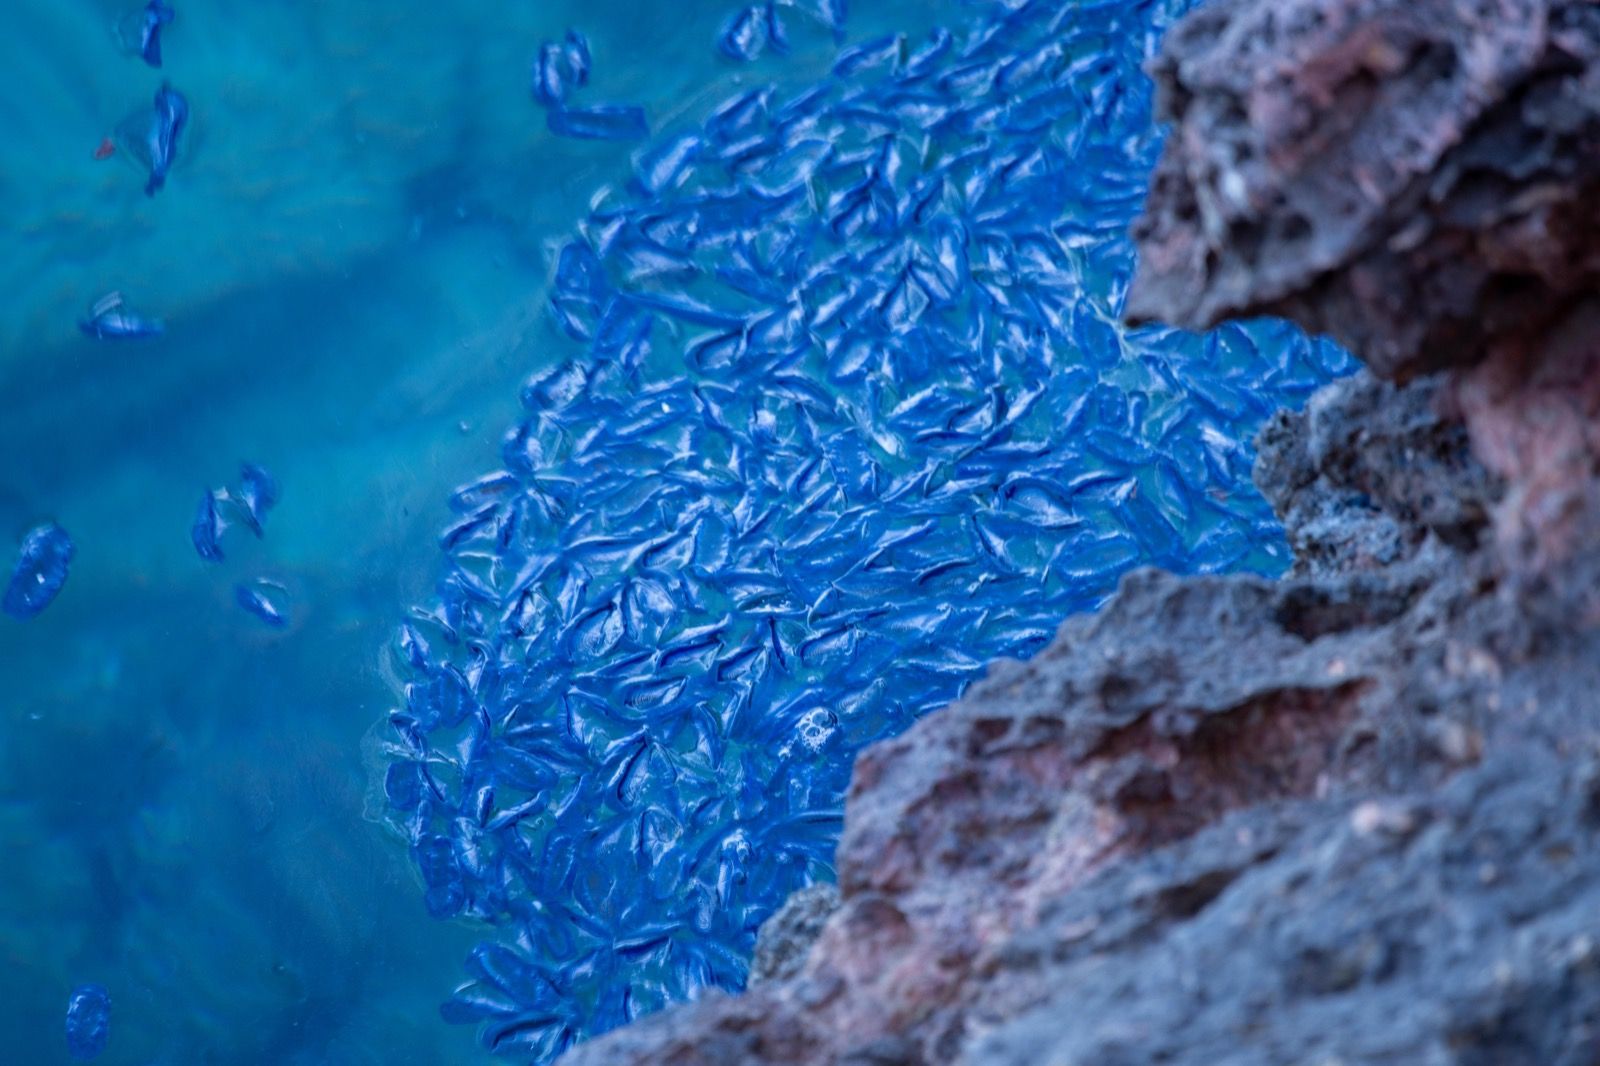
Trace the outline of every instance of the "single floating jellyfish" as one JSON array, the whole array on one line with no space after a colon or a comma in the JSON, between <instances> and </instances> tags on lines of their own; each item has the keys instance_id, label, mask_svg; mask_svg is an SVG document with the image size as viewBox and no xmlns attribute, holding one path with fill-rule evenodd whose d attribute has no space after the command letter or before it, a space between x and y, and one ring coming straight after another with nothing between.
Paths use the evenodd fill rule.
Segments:
<instances>
[{"instance_id":1,"label":"single floating jellyfish","mask_svg":"<svg viewBox=\"0 0 1600 1066\"><path fill-rule=\"evenodd\" d=\"M687 133L665 140L662 144L642 150L635 159L636 180L645 192L651 195L670 190L682 179L704 146L702 139L694 133Z\"/></svg>"},{"instance_id":2,"label":"single floating jellyfish","mask_svg":"<svg viewBox=\"0 0 1600 1066\"><path fill-rule=\"evenodd\" d=\"M108 1043L111 1017L111 1001L107 990L100 984L88 983L77 987L69 998L65 1022L66 1039L69 1054L74 1060L88 1061L96 1058L104 1051Z\"/></svg>"},{"instance_id":3,"label":"single floating jellyfish","mask_svg":"<svg viewBox=\"0 0 1600 1066\"><path fill-rule=\"evenodd\" d=\"M588 83L592 62L590 47L587 38L576 30L569 30L563 42L547 42L541 46L534 64L532 91L536 99L546 107L561 107L570 92L583 87Z\"/></svg>"},{"instance_id":4,"label":"single floating jellyfish","mask_svg":"<svg viewBox=\"0 0 1600 1066\"><path fill-rule=\"evenodd\" d=\"M150 67L159 68L162 64L161 46L162 28L173 20L175 13L172 7L164 0L149 0L142 14L140 26L139 55Z\"/></svg>"},{"instance_id":5,"label":"single floating jellyfish","mask_svg":"<svg viewBox=\"0 0 1600 1066\"><path fill-rule=\"evenodd\" d=\"M277 503L279 487L272 475L259 465L246 462L241 469L239 491L232 497L240 508L244 522L259 539L265 534L263 528L267 511Z\"/></svg>"},{"instance_id":6,"label":"single floating jellyfish","mask_svg":"<svg viewBox=\"0 0 1600 1066\"><path fill-rule=\"evenodd\" d=\"M287 626L289 620L285 609L281 604L288 591L283 584L265 579L256 579L249 583L240 583L235 586L235 599L239 606L271 628L280 629Z\"/></svg>"},{"instance_id":7,"label":"single floating jellyfish","mask_svg":"<svg viewBox=\"0 0 1600 1066\"><path fill-rule=\"evenodd\" d=\"M97 300L91 308L89 315L78 323L82 332L98 339L136 339L158 337L164 333L165 327L162 320L133 312L125 307L124 298L120 292L111 292Z\"/></svg>"},{"instance_id":8,"label":"single floating jellyfish","mask_svg":"<svg viewBox=\"0 0 1600 1066\"><path fill-rule=\"evenodd\" d=\"M220 544L220 538L227 525L218 508L218 494L212 490L206 490L201 497L191 527L191 540L200 559L210 562L221 562L225 557Z\"/></svg>"},{"instance_id":9,"label":"single floating jellyfish","mask_svg":"<svg viewBox=\"0 0 1600 1066\"><path fill-rule=\"evenodd\" d=\"M600 105L587 108L552 108L547 115L547 127L557 135L578 139L621 141L644 139L649 133L648 121L642 108L630 105Z\"/></svg>"},{"instance_id":10,"label":"single floating jellyfish","mask_svg":"<svg viewBox=\"0 0 1600 1066\"><path fill-rule=\"evenodd\" d=\"M131 55L136 55L150 67L158 68L162 67L162 41L163 29L174 20L175 12L168 0L148 0L144 7L128 14L119 20L114 29L114 34L119 43L121 50Z\"/></svg>"},{"instance_id":11,"label":"single floating jellyfish","mask_svg":"<svg viewBox=\"0 0 1600 1066\"><path fill-rule=\"evenodd\" d=\"M46 523L31 530L23 540L18 560L0 606L5 613L18 620L25 621L37 616L56 598L67 580L69 566L75 554L75 546L66 532L54 523Z\"/></svg>"},{"instance_id":12,"label":"single floating jellyfish","mask_svg":"<svg viewBox=\"0 0 1600 1066\"><path fill-rule=\"evenodd\" d=\"M189 121L189 106L186 98L164 81L156 94L151 108L135 113L117 126L116 140L130 156L144 166L148 173L145 194L152 197L163 186L176 159L180 143Z\"/></svg>"}]
</instances>

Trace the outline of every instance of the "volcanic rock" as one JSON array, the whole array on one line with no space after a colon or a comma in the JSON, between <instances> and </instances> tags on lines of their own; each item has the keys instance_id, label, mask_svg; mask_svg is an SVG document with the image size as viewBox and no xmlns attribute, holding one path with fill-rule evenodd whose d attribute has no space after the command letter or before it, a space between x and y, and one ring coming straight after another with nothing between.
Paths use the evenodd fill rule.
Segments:
<instances>
[{"instance_id":1,"label":"volcanic rock","mask_svg":"<svg viewBox=\"0 0 1600 1066\"><path fill-rule=\"evenodd\" d=\"M1566 561L1600 536L1600 347L1600 211L1600 7L1584 0L1218 0L1175 27L1153 69L1166 115L1175 125L1140 226L1141 268L1129 296L1129 316L1203 328L1235 315L1279 314L1343 341L1380 376L1404 381L1433 369L1460 368L1444 385L1484 465L1508 483L1496 530L1509 564L1524 578ZM1572 607L1600 619L1600 599L1588 594Z\"/></svg>"}]
</instances>

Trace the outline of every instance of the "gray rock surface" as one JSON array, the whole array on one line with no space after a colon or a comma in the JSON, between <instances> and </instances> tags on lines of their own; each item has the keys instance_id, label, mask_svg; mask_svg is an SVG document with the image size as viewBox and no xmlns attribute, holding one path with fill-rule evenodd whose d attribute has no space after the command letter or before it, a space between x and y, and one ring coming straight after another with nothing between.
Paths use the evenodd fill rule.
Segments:
<instances>
[{"instance_id":1,"label":"gray rock surface","mask_svg":"<svg viewBox=\"0 0 1600 1066\"><path fill-rule=\"evenodd\" d=\"M839 894L835 885L818 883L791 895L782 907L763 924L759 933L752 960L749 982L755 984L763 981L793 977L799 972L828 919L839 906Z\"/></svg>"},{"instance_id":2,"label":"gray rock surface","mask_svg":"<svg viewBox=\"0 0 1600 1066\"><path fill-rule=\"evenodd\" d=\"M1139 227L1141 267L1130 295L1130 316L1204 328L1228 318L1274 313L1338 338L1386 378L1475 363L1505 339L1543 336L1595 287L1600 219L1591 208L1600 186L1600 154L1592 147L1600 126L1600 10L1589 0L1213 0L1174 28L1154 69L1163 109L1176 126L1156 175L1146 217Z\"/></svg>"},{"instance_id":3,"label":"gray rock surface","mask_svg":"<svg viewBox=\"0 0 1600 1066\"><path fill-rule=\"evenodd\" d=\"M1473 550L1504 487L1472 457L1468 433L1458 421L1440 417L1447 381L1435 375L1400 391L1363 373L1322 389L1301 412L1279 411L1259 435L1255 482L1286 524L1298 574L1335 573L1379 568L1411 556L1430 535L1464 552Z\"/></svg>"}]
</instances>

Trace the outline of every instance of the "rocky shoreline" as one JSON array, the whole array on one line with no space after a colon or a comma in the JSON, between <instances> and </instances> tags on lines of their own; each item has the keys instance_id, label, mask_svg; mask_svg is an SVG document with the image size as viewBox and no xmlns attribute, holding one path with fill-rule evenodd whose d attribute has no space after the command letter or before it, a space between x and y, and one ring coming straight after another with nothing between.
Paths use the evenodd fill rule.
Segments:
<instances>
[{"instance_id":1,"label":"rocky shoreline","mask_svg":"<svg viewBox=\"0 0 1600 1066\"><path fill-rule=\"evenodd\" d=\"M1346 342L1371 369L1324 389L1301 414L1280 413L1261 435L1256 480L1285 524L1298 564L1284 580L1133 573L1101 613L1069 619L1049 649L1027 663L1000 662L966 697L858 758L838 853L839 901L809 896L768 926L759 980L742 996L709 995L573 1050L563 1063L1116 1064L1580 1064L1600 1057L1600 302L1594 192L1600 180L1600 8L1573 0L1215 0L1171 32L1154 72L1173 131L1148 204L1130 315L1200 328L1237 315L1281 314Z\"/></svg>"}]
</instances>

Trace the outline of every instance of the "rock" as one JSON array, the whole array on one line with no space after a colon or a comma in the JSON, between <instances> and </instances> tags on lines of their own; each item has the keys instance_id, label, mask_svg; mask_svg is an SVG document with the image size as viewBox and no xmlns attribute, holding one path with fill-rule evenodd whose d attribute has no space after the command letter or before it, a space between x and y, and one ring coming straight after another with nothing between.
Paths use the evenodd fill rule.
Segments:
<instances>
[{"instance_id":1,"label":"rock","mask_svg":"<svg viewBox=\"0 0 1600 1066\"><path fill-rule=\"evenodd\" d=\"M1273 858L1221 873L1226 889L1203 899L1207 911L1186 921L1146 922L1134 933L1062 941L1055 931L1068 917L1047 919L1029 940L1036 956L1047 961L1052 988L1039 1005L970 1044L965 1061L988 1063L1086 1063L1137 1066L1151 1062L1253 1064L1315 1063L1540 1064L1592 1062L1600 1012L1595 906L1600 900L1600 868L1594 848L1569 849L1561 841L1593 837L1592 823L1572 805L1579 766L1550 750L1524 747L1496 754L1408 810L1397 831L1362 831L1360 807L1341 823L1328 819L1321 830L1281 833L1281 818L1263 836L1282 844ZM1259 832L1253 817L1242 817L1196 839L1167 861L1178 866L1227 846L1219 837ZM1085 896L1100 896L1111 884L1086 887ZM1115 879L1126 888L1139 863Z\"/></svg>"},{"instance_id":2,"label":"rock","mask_svg":"<svg viewBox=\"0 0 1600 1066\"><path fill-rule=\"evenodd\" d=\"M1600 375L1599 216L1592 210L1600 181L1600 7L1580 0L1219 0L1175 28L1154 68L1164 109L1175 124L1140 227L1141 266L1129 296L1129 316L1203 328L1230 316L1279 314L1342 340L1381 377L1403 381L1439 368L1456 368L1440 389L1464 421L1478 458L1507 484L1494 522L1501 549L1517 578L1583 585L1544 572L1571 563L1594 575L1574 554L1600 536ZM1376 562L1397 550L1397 532L1369 527L1365 550ZM1570 604L1586 617L1600 618L1600 596L1590 594ZM1317 554L1317 530L1308 523L1306 546Z\"/></svg>"},{"instance_id":3,"label":"rock","mask_svg":"<svg viewBox=\"0 0 1600 1066\"><path fill-rule=\"evenodd\" d=\"M1600 221L1588 207L1600 186L1600 154L1587 147L1600 128L1600 10L1581 0L1218 0L1175 27L1154 67L1162 107L1176 126L1157 171L1146 218L1140 225L1141 267L1130 295L1129 315L1202 328L1231 317L1276 314L1339 338L1384 377L1408 378L1432 369L1478 362L1495 343L1542 336L1593 289L1600 263L1593 258Z\"/></svg>"},{"instance_id":4,"label":"rock","mask_svg":"<svg viewBox=\"0 0 1600 1066\"><path fill-rule=\"evenodd\" d=\"M755 948L750 973L750 983L791 977L798 973L829 916L839 907L839 894L835 885L820 883L792 894L782 907L762 925Z\"/></svg>"},{"instance_id":5,"label":"rock","mask_svg":"<svg viewBox=\"0 0 1600 1066\"><path fill-rule=\"evenodd\" d=\"M1475 453L1508 484L1504 502L1495 513L1498 546L1512 574L1521 580L1541 581L1564 588L1568 609L1591 622L1600 621L1600 568L1594 548L1600 541L1600 344L1600 303L1582 305L1550 336L1538 344L1497 347L1482 364L1456 375L1453 394L1470 433Z\"/></svg>"},{"instance_id":6,"label":"rock","mask_svg":"<svg viewBox=\"0 0 1600 1066\"><path fill-rule=\"evenodd\" d=\"M1302 412L1279 411L1258 436L1255 481L1284 522L1298 573L1333 573L1375 569L1411 556L1430 535L1461 551L1476 548L1504 487L1472 456L1468 434L1458 420L1442 416L1444 379L1434 375L1400 389L1361 373L1320 390Z\"/></svg>"}]
</instances>

